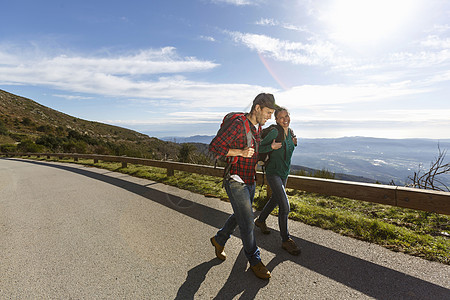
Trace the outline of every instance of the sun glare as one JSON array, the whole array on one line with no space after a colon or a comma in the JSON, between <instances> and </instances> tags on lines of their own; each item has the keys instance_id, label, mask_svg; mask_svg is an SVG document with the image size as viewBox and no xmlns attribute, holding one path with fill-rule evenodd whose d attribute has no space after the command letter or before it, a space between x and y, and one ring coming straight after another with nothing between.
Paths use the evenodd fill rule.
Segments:
<instances>
[{"instance_id":1,"label":"sun glare","mask_svg":"<svg viewBox=\"0 0 450 300\"><path fill-rule=\"evenodd\" d=\"M323 17L325 21L330 26L329 31L332 38L337 41L352 45L374 44L384 39L389 39L395 37L411 20L418 6L418 0L412 0L335 0L325 11Z\"/></svg>"}]
</instances>

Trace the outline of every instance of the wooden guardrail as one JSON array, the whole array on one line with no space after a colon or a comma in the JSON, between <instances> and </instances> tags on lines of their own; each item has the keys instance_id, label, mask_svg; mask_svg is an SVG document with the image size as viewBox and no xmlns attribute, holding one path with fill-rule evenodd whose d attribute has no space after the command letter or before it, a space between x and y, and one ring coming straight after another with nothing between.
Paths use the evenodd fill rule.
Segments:
<instances>
[{"instance_id":1,"label":"wooden guardrail","mask_svg":"<svg viewBox=\"0 0 450 300\"><path fill-rule=\"evenodd\" d=\"M327 195L343 197L363 201L407 208L442 214L450 215L450 192L444 192L387 185L362 183L355 182L290 175L287 182L287 188ZM0 155L7 156L37 156L57 157L61 159L65 157L75 158L73 160L84 159L93 159L95 163L100 160L105 161L122 163L122 167L126 167L128 163L157 167L166 169L169 176L173 175L175 170L219 177L223 176L223 168L210 166L167 161L163 161L122 156L116 156L89 154L63 153L0 153ZM263 178L262 172L257 172L258 182L262 182Z\"/></svg>"}]
</instances>

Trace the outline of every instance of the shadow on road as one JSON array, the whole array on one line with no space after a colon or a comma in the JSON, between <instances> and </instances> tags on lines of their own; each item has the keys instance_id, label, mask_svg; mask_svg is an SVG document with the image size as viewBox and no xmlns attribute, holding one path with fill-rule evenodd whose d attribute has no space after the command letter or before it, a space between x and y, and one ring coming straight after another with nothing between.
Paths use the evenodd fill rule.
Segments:
<instances>
[{"instance_id":1,"label":"shadow on road","mask_svg":"<svg viewBox=\"0 0 450 300\"><path fill-rule=\"evenodd\" d=\"M184 299L194 299L194 295L198 290L205 279L207 274L211 268L223 262L215 258L207 262L201 264L188 271L186 280L183 284L179 289L177 295L175 299L177 300Z\"/></svg>"},{"instance_id":2,"label":"shadow on road","mask_svg":"<svg viewBox=\"0 0 450 300\"><path fill-rule=\"evenodd\" d=\"M383 266L378 265L361 259L300 238L292 237L302 249L302 254L298 256L292 256L277 247L279 243L274 243L267 239L258 239L258 247L276 254L275 258L266 265L272 271L279 264L287 260L291 261L373 298L380 299L448 299L449 289L437 285ZM149 184L145 186L119 178L93 172L87 169L38 161L31 161L9 158L1 158L56 168L86 176L119 187L170 208L178 212L219 229L228 217L228 213L173 195L151 188ZM241 252L226 283L217 296L218 299L238 295L242 290L245 298L254 298L260 288L267 284L263 281L255 278L255 282L249 286L248 281L242 278L251 270L245 271L247 264L245 257ZM212 267L220 263L216 258L210 261L202 263L189 271L186 282L179 289L179 295L183 294L183 299L188 295L194 295L204 280L207 273Z\"/></svg>"},{"instance_id":3,"label":"shadow on road","mask_svg":"<svg viewBox=\"0 0 450 300\"><path fill-rule=\"evenodd\" d=\"M261 280L256 278L250 268L247 268L248 264L248 261L242 249L237 257L232 269L227 280L225 284L218 293L214 299L220 300L221 299L234 299L237 295L241 294L239 299L255 299L256 296L259 290L268 284L270 282L267 280ZM249 278L255 279L251 282L249 282Z\"/></svg>"}]
</instances>

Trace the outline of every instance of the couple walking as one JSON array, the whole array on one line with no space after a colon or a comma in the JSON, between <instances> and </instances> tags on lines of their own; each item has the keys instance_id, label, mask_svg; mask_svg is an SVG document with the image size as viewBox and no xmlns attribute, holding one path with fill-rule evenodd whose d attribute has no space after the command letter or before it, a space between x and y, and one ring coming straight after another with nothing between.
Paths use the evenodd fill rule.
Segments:
<instances>
[{"instance_id":1,"label":"couple walking","mask_svg":"<svg viewBox=\"0 0 450 300\"><path fill-rule=\"evenodd\" d=\"M217 257L222 260L227 259L224 250L224 246L237 226L239 226L244 252L250 264L251 269L258 278L269 279L272 275L261 260L260 251L256 244L254 233L255 224L265 234L270 233L264 221L275 207L279 205L279 223L283 249L294 255L298 255L301 251L289 235L287 223L289 211L289 202L285 190L286 183L289 173L292 154L298 141L289 129L290 119L289 112L284 108L278 107L272 94L261 93L254 99L250 113L235 118L232 122L224 131L220 131L210 144L209 149L217 157L226 158L232 162L229 166L228 172L224 177L224 185L234 212L229 217L223 226L211 240ZM272 196L258 218L254 220L252 205L255 193L256 166L258 159L258 152L264 153L272 151L270 160L266 168L267 179L272 191ZM277 125L284 134L282 142L277 142L278 128L273 128L261 141L261 128L271 117L274 112Z\"/></svg>"}]
</instances>

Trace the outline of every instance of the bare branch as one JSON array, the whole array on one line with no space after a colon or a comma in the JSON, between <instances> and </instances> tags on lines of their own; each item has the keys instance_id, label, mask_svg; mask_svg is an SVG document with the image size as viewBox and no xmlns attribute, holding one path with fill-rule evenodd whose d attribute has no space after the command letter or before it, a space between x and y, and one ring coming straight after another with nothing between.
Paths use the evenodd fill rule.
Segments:
<instances>
[{"instance_id":1,"label":"bare branch","mask_svg":"<svg viewBox=\"0 0 450 300\"><path fill-rule=\"evenodd\" d=\"M411 180L411 183L406 185L411 187L423 189L429 189L443 191L450 191L450 188L438 177L446 174L450 174L450 164L448 163L444 164L446 154L448 150L441 150L439 143L438 144L438 155L435 160L431 162L429 170L425 172L423 168L422 164L419 164L418 172L414 172L413 177L408 176L408 179Z\"/></svg>"}]
</instances>

